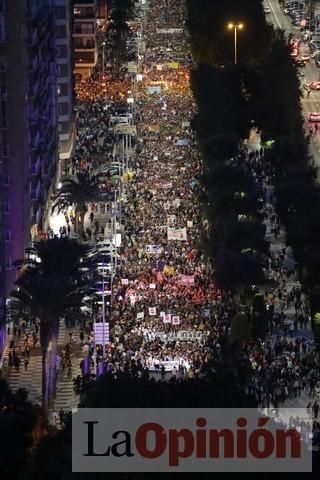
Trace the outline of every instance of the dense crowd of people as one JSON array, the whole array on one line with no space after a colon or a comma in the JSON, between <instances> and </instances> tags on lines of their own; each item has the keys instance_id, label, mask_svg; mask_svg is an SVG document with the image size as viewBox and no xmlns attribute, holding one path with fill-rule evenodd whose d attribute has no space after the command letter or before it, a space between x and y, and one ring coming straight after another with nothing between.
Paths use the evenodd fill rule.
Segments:
<instances>
[{"instance_id":1,"label":"dense crowd of people","mask_svg":"<svg viewBox=\"0 0 320 480\"><path fill-rule=\"evenodd\" d=\"M136 127L135 154L131 160L130 169L134 171L134 181L127 183L121 204L123 228L121 246L118 250L118 266L114 273L111 304L106 306L111 332L105 355L101 346L94 352L93 320L88 321L82 332L81 345L93 373L93 358L96 353L99 372L127 372L140 376L151 373L166 380L166 373L177 379L201 375L207 364L220 355L220 339L229 333L231 322L239 308L230 292L220 291L213 282L213 265L202 251L209 223L203 218L197 198L203 187L201 183L202 163L190 124L196 108L189 86L189 71L192 63L184 21L184 2L177 0L151 0L148 5L145 27L140 33L146 46L145 52L139 54L138 71L142 77L137 84L134 121ZM261 213L266 226L266 239L271 247L264 264L265 276L272 282L263 291L268 311L268 337L264 342L250 342L246 348L247 358L252 366L247 392L262 407L277 406L289 399L304 394L310 399L309 406L317 416L320 398L319 361L310 331L311 323L310 313L297 281L296 266L291 251L284 243L284 233L276 213L272 169L260 147L253 150L248 146L239 148L238 156L230 161L241 164L251 172L261 197ZM132 88L134 76L124 67L116 80L107 64L102 75L100 62L92 77L77 84L77 136L74 154L66 168L66 174L73 175L80 171L88 171L92 176L103 166L119 156L117 145L119 138L112 128L112 118L128 111L127 94ZM63 371L71 365L70 346L66 346L61 354ZM104 37L108 41L108 33L101 31L99 45L101 60ZM89 218L93 225L96 206L91 204ZM88 373L88 362L83 361L83 373ZM109 213L105 210L105 223L109 222ZM132 55L132 43L130 43L130 59Z\"/></svg>"}]
</instances>

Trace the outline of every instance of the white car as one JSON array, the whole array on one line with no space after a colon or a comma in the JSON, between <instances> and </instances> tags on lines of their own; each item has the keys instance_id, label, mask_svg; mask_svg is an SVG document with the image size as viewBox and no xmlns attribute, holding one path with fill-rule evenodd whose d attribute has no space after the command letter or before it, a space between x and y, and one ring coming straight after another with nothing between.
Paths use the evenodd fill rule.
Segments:
<instances>
[{"instance_id":1,"label":"white car","mask_svg":"<svg viewBox=\"0 0 320 480\"><path fill-rule=\"evenodd\" d=\"M310 60L310 55L308 54L303 54L300 56L301 60L302 60L306 62Z\"/></svg>"},{"instance_id":2,"label":"white car","mask_svg":"<svg viewBox=\"0 0 320 480\"><path fill-rule=\"evenodd\" d=\"M266 14L270 14L271 12L271 8L269 7L264 7L264 13Z\"/></svg>"}]
</instances>

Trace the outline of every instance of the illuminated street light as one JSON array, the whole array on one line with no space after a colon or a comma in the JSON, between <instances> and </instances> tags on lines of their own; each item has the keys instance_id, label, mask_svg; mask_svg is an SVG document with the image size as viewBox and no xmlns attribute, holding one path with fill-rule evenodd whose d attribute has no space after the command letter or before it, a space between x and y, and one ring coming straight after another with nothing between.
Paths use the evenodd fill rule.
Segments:
<instances>
[{"instance_id":1,"label":"illuminated street light","mask_svg":"<svg viewBox=\"0 0 320 480\"><path fill-rule=\"evenodd\" d=\"M228 29L230 30L234 30L234 64L237 65L237 33L239 29L240 31L244 28L244 24L242 23L229 23L228 25Z\"/></svg>"}]
</instances>

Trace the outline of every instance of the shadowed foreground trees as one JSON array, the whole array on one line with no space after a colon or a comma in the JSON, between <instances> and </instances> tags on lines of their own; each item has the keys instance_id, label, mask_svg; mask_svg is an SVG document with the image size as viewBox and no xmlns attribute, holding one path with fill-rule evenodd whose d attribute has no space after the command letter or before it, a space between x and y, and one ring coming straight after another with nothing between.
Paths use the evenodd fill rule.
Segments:
<instances>
[{"instance_id":1,"label":"shadowed foreground trees","mask_svg":"<svg viewBox=\"0 0 320 480\"><path fill-rule=\"evenodd\" d=\"M60 318L64 317L68 311L81 306L83 295L82 290L86 285L81 269L86 264L82 261L88 251L88 247L67 238L56 238L36 243L29 251L29 256L19 262L22 266L20 275L16 282L17 289L10 294L30 318L40 320L40 340L42 352L42 406L45 413L52 407L56 382L56 360ZM29 260L30 253L33 253L35 260ZM48 359L49 345L50 347L50 354Z\"/></svg>"},{"instance_id":2,"label":"shadowed foreground trees","mask_svg":"<svg viewBox=\"0 0 320 480\"><path fill-rule=\"evenodd\" d=\"M33 446L33 438L32 433L37 421L39 411L27 400L27 392L21 388L17 392L13 394L5 380L0 378L0 475L3 479L7 478L18 479L25 469L28 461L28 450Z\"/></svg>"}]
</instances>

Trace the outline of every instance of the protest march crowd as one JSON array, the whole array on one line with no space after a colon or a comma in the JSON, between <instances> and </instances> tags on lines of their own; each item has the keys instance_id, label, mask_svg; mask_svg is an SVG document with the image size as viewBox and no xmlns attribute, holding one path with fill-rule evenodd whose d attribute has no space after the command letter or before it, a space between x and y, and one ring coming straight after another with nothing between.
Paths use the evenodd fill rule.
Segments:
<instances>
[{"instance_id":1,"label":"protest march crowd","mask_svg":"<svg viewBox=\"0 0 320 480\"><path fill-rule=\"evenodd\" d=\"M126 195L122 201L123 231L117 271L113 283L112 306L109 310L110 339L104 359L102 348L98 348L99 371L114 373L125 372L140 376L149 372L167 373L176 379L200 375L206 365L220 354L220 339L229 332L232 319L239 309L230 292L220 291L213 282L213 264L205 256L202 246L207 237L208 223L201 215L198 196L201 191L202 163L190 124L196 108L189 85L189 74L192 63L185 25L185 3L181 0L149 1L146 19L141 21L141 33L145 46L144 52L139 54L141 78L137 85L134 121L137 128L134 157L129 168L134 171L134 180L126 185ZM260 191L263 205L261 211L265 219L267 240L273 245L266 260L265 275L275 283L264 291L267 307L271 312L268 323L269 337L264 342L250 342L246 348L252 371L247 391L262 407L273 406L304 393L310 398L310 408L317 412L319 396L319 363L310 333L310 315L296 279L295 264L288 248L277 248L278 237L284 234L275 210L272 168L265 159L263 149L251 152L243 146L235 160L250 169ZM123 98L134 82L123 66L120 80L114 80L109 70L102 88L100 80L101 72L97 71L93 77L77 86L79 122L77 149L78 160L85 157L89 163L96 159L112 159L112 145L118 140L110 130L110 117L126 107ZM93 337L89 326L87 333L91 346ZM90 173L99 165L92 163ZM296 308L294 314L287 312L292 307ZM80 162L72 167L79 170Z\"/></svg>"},{"instance_id":2,"label":"protest march crowd","mask_svg":"<svg viewBox=\"0 0 320 480\"><path fill-rule=\"evenodd\" d=\"M200 375L206 365L220 354L220 339L229 332L232 319L239 309L230 293L217 289L213 282L213 264L205 257L202 246L207 237L208 223L202 218L197 196L201 191L202 164L190 123L196 109L189 86L189 74L192 63L184 22L185 14L183 1L176 0L150 1L142 35L146 45L140 66L142 78L138 85L134 122L137 128L135 154L130 167L134 172L134 180L126 186L126 196L122 203L124 223L122 245L119 251L120 259L113 285L112 306L109 316L111 335L105 359L102 358L102 348L98 350L103 369L111 373L128 372L140 376L148 372L168 372L176 379ZM266 304L269 311L268 330L270 335L265 342L251 342L245 347L253 372L246 392L262 406L273 406L304 393L310 398L310 408L317 412L319 396L319 364L310 331L310 313L296 281L295 263L288 248L277 247L278 239L283 233L275 208L272 167L265 159L263 149L251 152L243 146L235 162L239 162L250 170L261 192L262 204L261 212L265 218L266 236L271 246L265 266L265 275L275 283L264 291ZM113 81L106 82L105 91L110 93L101 99L111 105L110 96L122 100L113 91ZM128 82L128 74L124 69L122 82ZM119 91L126 91L127 86L118 85Z\"/></svg>"},{"instance_id":3,"label":"protest march crowd","mask_svg":"<svg viewBox=\"0 0 320 480\"><path fill-rule=\"evenodd\" d=\"M214 264L205 255L203 245L208 239L209 227L200 210L202 163L191 124L196 108L189 83L189 75L192 63L185 24L185 2L181 0L150 0L146 12L140 15L140 37L146 46L138 55L139 80L136 85L133 121L136 127L134 150L129 167L134 173L133 179L124 184L125 194L121 200L122 218L119 226L122 231L122 242L118 250L117 268L112 283L111 305L107 306L107 320L110 326L110 338L105 355L101 346L96 349L99 372L125 372L140 377L151 372L157 378L192 378L201 374L210 363L221 354L221 338L229 334L231 322L240 307L229 292L219 290L213 281ZM246 351L251 367L250 381L245 391L262 407L277 406L288 399L304 394L309 400L308 408L318 415L320 397L319 362L310 330L311 324L309 311L296 278L296 267L288 248L280 246L284 233L275 210L272 169L260 147L255 152L243 146L234 161L246 166L252 174L261 194L263 214L270 248L265 265L265 276L273 281L273 285L263 291L269 312L267 340L248 342ZM99 36L99 63L92 77L77 84L77 136L74 154L66 168L66 174L73 175L84 170L94 176L104 164L119 158L119 136L112 127L112 118L128 110L127 97L134 89L134 77L123 65L117 78L113 77L111 67L107 64L101 68L103 41L107 44L105 58L109 53L110 32L100 31ZM81 332L81 344L93 374L94 356L93 321L88 321ZM132 40L137 33L136 29L128 35L130 60L133 54ZM92 223L97 207L93 202L90 213Z\"/></svg>"}]
</instances>

